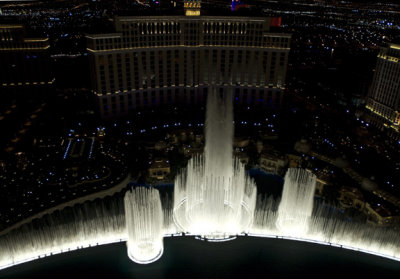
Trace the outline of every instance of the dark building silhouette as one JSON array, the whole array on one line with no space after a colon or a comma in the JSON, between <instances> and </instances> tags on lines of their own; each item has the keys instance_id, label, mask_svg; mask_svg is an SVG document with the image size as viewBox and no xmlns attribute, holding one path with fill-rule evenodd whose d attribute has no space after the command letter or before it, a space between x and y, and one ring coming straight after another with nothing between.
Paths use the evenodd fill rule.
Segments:
<instances>
[{"instance_id":1,"label":"dark building silhouette","mask_svg":"<svg viewBox=\"0 0 400 279\"><path fill-rule=\"evenodd\" d=\"M20 92L26 89L46 88L54 83L54 78L51 69L51 64L49 50L50 45L48 38L27 38L25 35L25 28L21 25L0 25L0 90L10 92L16 91Z\"/></svg>"}]
</instances>

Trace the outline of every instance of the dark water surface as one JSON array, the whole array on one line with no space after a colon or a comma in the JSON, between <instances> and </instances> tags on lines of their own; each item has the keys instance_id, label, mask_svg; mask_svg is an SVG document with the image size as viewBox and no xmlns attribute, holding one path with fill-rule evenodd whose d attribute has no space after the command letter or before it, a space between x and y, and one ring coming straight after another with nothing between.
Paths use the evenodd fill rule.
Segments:
<instances>
[{"instance_id":1,"label":"dark water surface","mask_svg":"<svg viewBox=\"0 0 400 279\"><path fill-rule=\"evenodd\" d=\"M357 252L334 247L286 240L248 237L241 237L233 241L220 243L213 243L197 240L191 237L164 238L164 255L157 262L147 265L141 265L131 262L126 255L126 244L122 243L100 246L57 255L16 266L0 271L0 278L8 279L23 278L149 278L288 278L347 278L351 276L355 278L400 278L400 262Z\"/></svg>"}]
</instances>

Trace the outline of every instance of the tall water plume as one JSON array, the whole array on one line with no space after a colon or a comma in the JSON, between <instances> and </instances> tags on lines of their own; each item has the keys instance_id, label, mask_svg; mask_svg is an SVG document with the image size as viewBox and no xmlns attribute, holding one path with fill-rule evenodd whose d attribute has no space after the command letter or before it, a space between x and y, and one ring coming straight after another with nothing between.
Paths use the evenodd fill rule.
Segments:
<instances>
[{"instance_id":1,"label":"tall water plume","mask_svg":"<svg viewBox=\"0 0 400 279\"><path fill-rule=\"evenodd\" d=\"M128 255L130 259L138 263L150 263L161 257L163 250L163 215L159 191L153 188L138 187L126 193L124 199L127 235L128 239L127 241Z\"/></svg>"},{"instance_id":2,"label":"tall water plume","mask_svg":"<svg viewBox=\"0 0 400 279\"><path fill-rule=\"evenodd\" d=\"M246 174L243 165L233 157L233 120L232 95L230 91L219 94L214 90L209 93L207 102L206 123L205 135L206 139L205 151L203 156L196 156L189 161L187 169L180 173L175 180L174 199L174 219L180 230L209 239L225 239L244 232L251 226L256 198L256 187L254 183Z\"/></svg>"},{"instance_id":3,"label":"tall water plume","mask_svg":"<svg viewBox=\"0 0 400 279\"><path fill-rule=\"evenodd\" d=\"M299 169L289 168L285 176L285 178L282 195L278 210L278 215L276 225L279 230L286 235L296 237L300 237L307 233L310 219L312 214L313 206L313 201L316 183L316 176L310 172L303 169Z\"/></svg>"}]
</instances>

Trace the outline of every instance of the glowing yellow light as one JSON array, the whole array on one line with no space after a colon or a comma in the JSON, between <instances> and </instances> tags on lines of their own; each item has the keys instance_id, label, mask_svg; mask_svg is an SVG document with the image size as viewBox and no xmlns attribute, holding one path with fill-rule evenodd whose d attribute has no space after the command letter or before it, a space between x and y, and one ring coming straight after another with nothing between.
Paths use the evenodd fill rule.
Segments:
<instances>
[{"instance_id":1,"label":"glowing yellow light","mask_svg":"<svg viewBox=\"0 0 400 279\"><path fill-rule=\"evenodd\" d=\"M44 42L50 40L47 38L39 38L35 39L24 39L24 42Z\"/></svg>"},{"instance_id":2,"label":"glowing yellow light","mask_svg":"<svg viewBox=\"0 0 400 279\"><path fill-rule=\"evenodd\" d=\"M23 50L44 50L49 48L51 46L46 46L44 47L27 47L11 48L0 48L0 50L4 51L8 51Z\"/></svg>"},{"instance_id":3,"label":"glowing yellow light","mask_svg":"<svg viewBox=\"0 0 400 279\"><path fill-rule=\"evenodd\" d=\"M0 25L1 30L2 29L15 28L23 28L23 26L21 25Z\"/></svg>"},{"instance_id":4,"label":"glowing yellow light","mask_svg":"<svg viewBox=\"0 0 400 279\"><path fill-rule=\"evenodd\" d=\"M383 54L379 54L378 57L382 59L388 60L392 62L398 63L400 59L396 58L397 57L390 56Z\"/></svg>"},{"instance_id":5,"label":"glowing yellow light","mask_svg":"<svg viewBox=\"0 0 400 279\"><path fill-rule=\"evenodd\" d=\"M200 16L200 10L193 10L195 11L190 10L186 10L185 13L186 16Z\"/></svg>"},{"instance_id":6,"label":"glowing yellow light","mask_svg":"<svg viewBox=\"0 0 400 279\"><path fill-rule=\"evenodd\" d=\"M366 108L367 109L371 111L373 113L383 118L387 121L391 123L390 125L389 125L385 123L383 124L385 127L389 127L393 129L398 131L399 129L398 125L400 125L395 121L394 121L381 113L378 111L374 109L370 106L367 105ZM396 111L395 111L396 114L400 113Z\"/></svg>"},{"instance_id":7,"label":"glowing yellow light","mask_svg":"<svg viewBox=\"0 0 400 279\"><path fill-rule=\"evenodd\" d=\"M180 47L184 48L205 47L236 47L239 45L225 45L203 44L199 44L194 46L192 45L174 45L150 47L149 46L141 47L134 47L116 48L100 50L95 50L87 47L87 51L90 52L96 53L105 52L119 51L126 50L145 49L152 48L163 48ZM290 48L275 47L265 46L246 46L247 48L258 49L279 50L290 50Z\"/></svg>"}]
</instances>

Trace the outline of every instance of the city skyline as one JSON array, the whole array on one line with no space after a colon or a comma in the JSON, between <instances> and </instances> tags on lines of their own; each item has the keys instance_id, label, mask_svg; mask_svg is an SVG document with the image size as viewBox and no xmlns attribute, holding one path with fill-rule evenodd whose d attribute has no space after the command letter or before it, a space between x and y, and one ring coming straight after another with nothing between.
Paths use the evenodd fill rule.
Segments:
<instances>
[{"instance_id":1,"label":"city skyline","mask_svg":"<svg viewBox=\"0 0 400 279\"><path fill-rule=\"evenodd\" d=\"M129 256L134 262L152 263L154 255L163 263L162 238L169 248L169 237L194 233L195 237L204 241L239 238L272 235L278 238L300 239L364 251L398 259L398 245L396 233L400 227L400 63L400 6L397 2L307 0L301 1L206 1L188 0L177 1L77 0L73 1L0 1L0 175L0 246L0 265L5 266L52 253L112 242L127 242ZM235 181L243 176L255 183L257 194L253 212L251 199L224 199L224 206L217 205L221 193L207 190L207 184L217 183L202 172L204 158L208 158L203 166L213 165L210 177L220 176L219 181L233 179L224 156L235 158ZM218 97L229 96L232 102L232 132L226 132L227 126L214 126L225 121L216 113L226 111L227 103L215 100L214 114L208 101L214 93ZM251 226L233 225L238 203L246 208ZM158 248L147 255L138 251L149 244L147 236L154 238ZM228 217L216 221L224 212ZM165 257L171 256L166 248ZM19 243L13 239L25 239Z\"/></svg>"}]
</instances>

